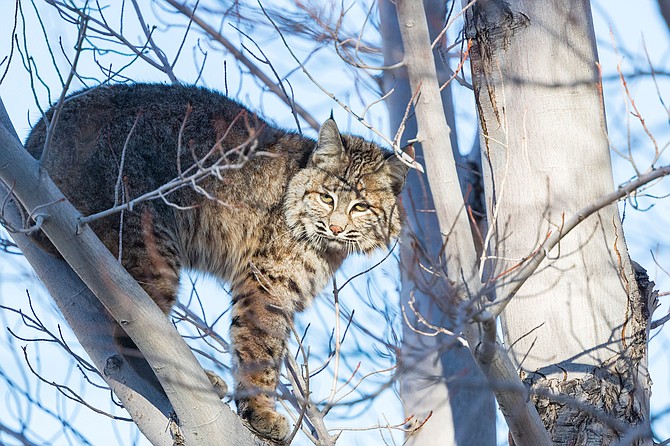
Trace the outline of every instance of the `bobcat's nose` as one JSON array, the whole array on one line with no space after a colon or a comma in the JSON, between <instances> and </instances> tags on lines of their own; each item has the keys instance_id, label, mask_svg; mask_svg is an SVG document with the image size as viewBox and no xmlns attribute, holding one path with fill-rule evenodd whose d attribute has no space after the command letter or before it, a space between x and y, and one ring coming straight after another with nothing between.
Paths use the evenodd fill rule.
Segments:
<instances>
[{"instance_id":1,"label":"bobcat's nose","mask_svg":"<svg viewBox=\"0 0 670 446\"><path fill-rule=\"evenodd\" d=\"M332 224L329 227L329 228L334 235L336 236L343 232L343 228L339 226Z\"/></svg>"}]
</instances>

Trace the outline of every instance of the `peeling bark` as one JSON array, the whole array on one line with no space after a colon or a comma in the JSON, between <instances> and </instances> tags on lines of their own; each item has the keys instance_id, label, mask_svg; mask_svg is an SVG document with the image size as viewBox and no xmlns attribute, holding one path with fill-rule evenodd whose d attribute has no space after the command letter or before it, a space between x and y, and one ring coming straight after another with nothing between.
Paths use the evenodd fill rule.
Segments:
<instances>
[{"instance_id":1,"label":"peeling bark","mask_svg":"<svg viewBox=\"0 0 670 446\"><path fill-rule=\"evenodd\" d=\"M538 373L532 374L523 380L531 389L531 398L551 436L553 445L580 446L620 444L631 445L650 444L651 433L649 426L651 380L647 372L647 347L649 339L649 328L653 313L658 305L658 294L644 269L639 264L632 262L635 275L635 285L629 294L629 316L626 322L632 334L624 344L626 349L611 361L603 364L584 376L574 379L547 378Z\"/></svg>"},{"instance_id":2,"label":"peeling bark","mask_svg":"<svg viewBox=\"0 0 670 446\"><path fill-rule=\"evenodd\" d=\"M650 410L649 404L651 381L646 369L649 328L653 313L658 305L658 291L654 289L654 282L650 281L645 269L632 261L636 285L629 294L629 317L626 323L633 334L628 338L624 352L611 362L603 364L581 378L569 379L547 378L536 372L523 381L531 388L531 398L551 436L553 444L569 446L624 444L642 445L652 436L648 426Z\"/></svg>"}]
</instances>

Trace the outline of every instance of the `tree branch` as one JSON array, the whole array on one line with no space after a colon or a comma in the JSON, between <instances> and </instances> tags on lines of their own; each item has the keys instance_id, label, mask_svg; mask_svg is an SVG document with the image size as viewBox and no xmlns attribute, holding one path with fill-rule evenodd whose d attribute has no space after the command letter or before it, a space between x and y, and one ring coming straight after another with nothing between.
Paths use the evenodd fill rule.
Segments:
<instances>
[{"instance_id":1,"label":"tree branch","mask_svg":"<svg viewBox=\"0 0 670 446\"><path fill-rule=\"evenodd\" d=\"M33 243L29 236L23 233L13 233L12 237L23 254L47 289L82 346L112 390L120 400L133 419L142 433L154 444L168 446L173 444L171 437L165 428L169 423L169 415L172 409L166 395L155 387L155 378L138 375L134 368L128 366L119 354L112 336L113 323L102 304L86 286L67 263L48 254ZM3 219L16 228L23 224L19 209L14 201L10 201L3 210ZM0 100L0 127L7 129L11 139L19 141ZM0 180L0 196L4 197L11 192ZM0 139L0 148L8 145L6 139Z\"/></svg>"},{"instance_id":2,"label":"tree branch","mask_svg":"<svg viewBox=\"0 0 670 446\"><path fill-rule=\"evenodd\" d=\"M467 284L477 277L476 267L478 262L467 214L464 207L454 158L451 146L450 129L447 124L440 94L424 9L422 2L398 1L397 6L406 64L413 93L419 91L419 96L414 104L418 127L417 141L423 145L427 177L432 191L436 191L433 196L441 233L449 239L446 245L446 255L449 260L449 278L454 283L464 285L462 276Z\"/></svg>"},{"instance_id":3,"label":"tree branch","mask_svg":"<svg viewBox=\"0 0 670 446\"><path fill-rule=\"evenodd\" d=\"M24 150L11 126L7 127L8 120L3 105L0 109L1 120L4 125L0 126L0 179L6 184L11 184L15 195L29 213L43 203L57 203L39 212L44 216L43 230L76 273L121 325L142 352L154 371L176 413L183 437L188 445L261 445L266 444L255 437L233 412L219 400L204 372L188 347L160 310L130 275L118 263L89 227L80 228L80 233L76 231L79 214L60 192L34 159ZM103 373L109 363L106 357L104 367L99 359L97 363ZM71 296L77 296L82 288Z\"/></svg>"}]
</instances>

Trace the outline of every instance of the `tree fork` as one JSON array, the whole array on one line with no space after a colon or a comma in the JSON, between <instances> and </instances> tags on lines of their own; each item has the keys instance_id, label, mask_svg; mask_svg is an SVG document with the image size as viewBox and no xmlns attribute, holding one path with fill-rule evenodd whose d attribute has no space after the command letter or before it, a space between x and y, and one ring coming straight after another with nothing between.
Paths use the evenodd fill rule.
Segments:
<instances>
[{"instance_id":1,"label":"tree fork","mask_svg":"<svg viewBox=\"0 0 670 446\"><path fill-rule=\"evenodd\" d=\"M445 256L448 262L449 281L467 298L466 290L476 299L481 298L482 285L477 271L478 259L468 217L464 205L449 139L449 129L446 123L437 80L423 2L418 1L398 0L396 4L401 35L405 52L405 61L412 91L420 94L414 105L418 126L417 140L423 145L427 177L432 191L439 223L440 231L445 239ZM492 356L476 355L480 343L482 330L478 322L470 322L461 328L472 352L497 399L502 409L514 438L529 446L549 445L549 438L537 412L528 401L526 391L505 351L497 344L486 349ZM438 296L443 299L448 296Z\"/></svg>"}]
</instances>

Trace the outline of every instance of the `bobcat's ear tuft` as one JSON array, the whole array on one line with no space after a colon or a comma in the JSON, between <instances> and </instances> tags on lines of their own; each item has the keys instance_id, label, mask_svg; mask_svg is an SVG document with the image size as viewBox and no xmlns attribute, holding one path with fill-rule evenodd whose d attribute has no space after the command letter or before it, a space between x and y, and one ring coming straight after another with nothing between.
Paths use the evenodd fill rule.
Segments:
<instances>
[{"instance_id":1,"label":"bobcat's ear tuft","mask_svg":"<svg viewBox=\"0 0 670 446\"><path fill-rule=\"evenodd\" d=\"M391 181L391 188L395 196L400 195L405 182L406 176L410 167L396 155L392 154L386 161L386 168ZM408 155L414 160L415 155L413 147L411 144L401 149L404 153Z\"/></svg>"},{"instance_id":2,"label":"bobcat's ear tuft","mask_svg":"<svg viewBox=\"0 0 670 446\"><path fill-rule=\"evenodd\" d=\"M310 161L316 166L323 169L329 170L342 163L346 160L346 154L341 135L335 122L331 117L322 124L319 132L318 141Z\"/></svg>"}]
</instances>

